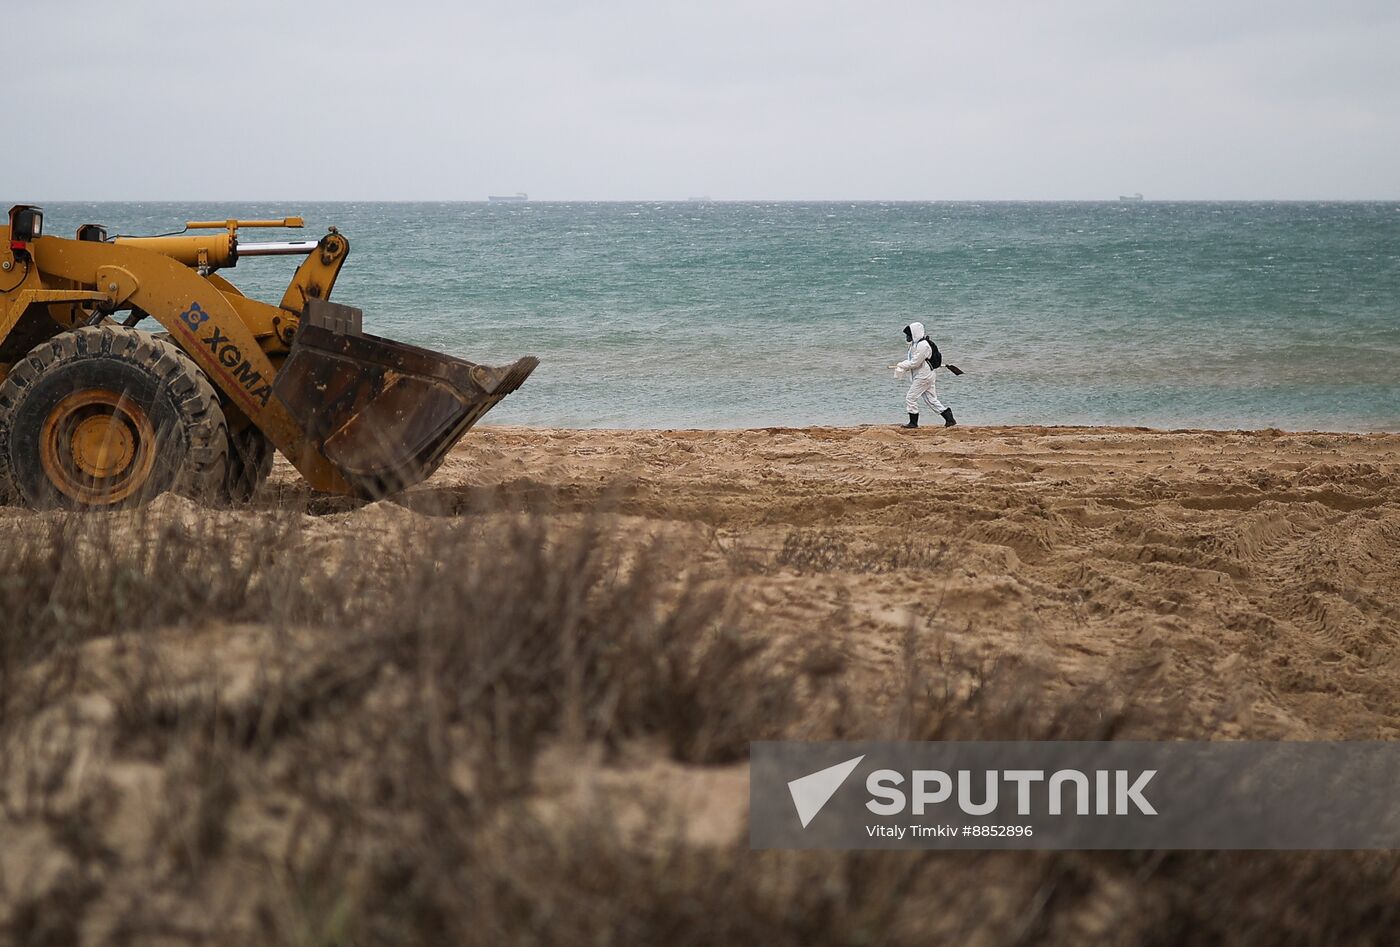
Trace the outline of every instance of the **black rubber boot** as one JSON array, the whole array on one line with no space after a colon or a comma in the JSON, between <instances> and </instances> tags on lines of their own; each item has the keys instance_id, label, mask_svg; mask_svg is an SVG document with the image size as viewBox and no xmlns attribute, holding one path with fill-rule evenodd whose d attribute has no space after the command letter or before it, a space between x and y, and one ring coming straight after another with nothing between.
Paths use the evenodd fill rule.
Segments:
<instances>
[{"instance_id":1,"label":"black rubber boot","mask_svg":"<svg viewBox=\"0 0 1400 947\"><path fill-rule=\"evenodd\" d=\"M952 413L951 408L945 408L941 413L942 418L945 420L945 427L951 427L956 425L957 423Z\"/></svg>"},{"instance_id":2,"label":"black rubber boot","mask_svg":"<svg viewBox=\"0 0 1400 947\"><path fill-rule=\"evenodd\" d=\"M903 428L910 429L917 428L919 416L917 413L912 413L908 415L909 419L908 423L902 426Z\"/></svg>"}]
</instances>

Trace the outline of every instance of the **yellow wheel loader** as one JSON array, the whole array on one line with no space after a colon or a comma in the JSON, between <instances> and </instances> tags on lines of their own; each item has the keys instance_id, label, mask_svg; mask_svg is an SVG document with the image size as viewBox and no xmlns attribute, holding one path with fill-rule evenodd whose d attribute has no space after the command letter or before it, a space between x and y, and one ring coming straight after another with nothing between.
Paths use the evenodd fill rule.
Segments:
<instances>
[{"instance_id":1,"label":"yellow wheel loader","mask_svg":"<svg viewBox=\"0 0 1400 947\"><path fill-rule=\"evenodd\" d=\"M0 498L38 507L101 508L138 504L170 489L218 501L246 499L268 475L275 448L318 490L377 499L429 478L453 446L484 413L523 383L538 363L529 356L501 368L482 365L368 334L359 310L328 301L350 247L335 227L317 241L246 241L244 229L303 226L302 219L191 221L178 235L111 238L98 224L83 225L72 240L46 235L41 208L20 204L0 231ZM303 255L282 300L274 305L247 298L219 273L248 256Z\"/></svg>"}]
</instances>

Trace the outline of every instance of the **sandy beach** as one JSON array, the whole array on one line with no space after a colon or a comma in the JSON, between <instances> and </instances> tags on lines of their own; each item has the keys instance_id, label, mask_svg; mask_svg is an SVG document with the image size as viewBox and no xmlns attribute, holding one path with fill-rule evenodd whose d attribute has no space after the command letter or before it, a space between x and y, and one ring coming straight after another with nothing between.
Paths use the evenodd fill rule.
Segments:
<instances>
[{"instance_id":1,"label":"sandy beach","mask_svg":"<svg viewBox=\"0 0 1400 947\"><path fill-rule=\"evenodd\" d=\"M870 676L892 673L900 635L912 620L934 615L951 636L987 654L1031 655L1050 664L1065 687L1112 681L1141 700L1175 700L1212 738L1395 739L1400 723L1400 435L1017 427L902 430L875 426L737 431L539 431L490 427L465 440L438 475L403 502L465 504L479 491L498 491L520 503L582 510L606 498L624 514L690 534L695 557L748 552L776 567L742 579L745 601L774 635L834 635Z\"/></svg>"},{"instance_id":2,"label":"sandy beach","mask_svg":"<svg viewBox=\"0 0 1400 947\"><path fill-rule=\"evenodd\" d=\"M283 460L252 505L218 511L170 495L137 512L65 517L0 507L0 604L14 627L0 645L0 920L39 942L106 944L124 932L145 943L306 942L308 929L371 932L392 921L425 942L604 942L630 924L629 941L811 943L814 922L836 942L898 943L1147 940L1167 929L1241 942L1362 939L1386 929L1400 874L1393 854L920 853L909 859L747 849L749 739L1398 739L1400 726L1400 435L1017 427L904 430L873 426L734 431L480 429L465 439L428 483L379 503L311 495ZM916 894L881 902L886 887Z\"/></svg>"}]
</instances>

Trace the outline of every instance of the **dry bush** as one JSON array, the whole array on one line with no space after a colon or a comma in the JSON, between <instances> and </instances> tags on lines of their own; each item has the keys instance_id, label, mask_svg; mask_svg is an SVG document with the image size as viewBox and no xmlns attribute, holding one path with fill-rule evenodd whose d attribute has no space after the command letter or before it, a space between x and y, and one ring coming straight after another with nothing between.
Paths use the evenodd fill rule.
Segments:
<instances>
[{"instance_id":1,"label":"dry bush","mask_svg":"<svg viewBox=\"0 0 1400 947\"><path fill-rule=\"evenodd\" d=\"M606 809L565 824L544 821L517 809L489 829L434 844L431 860L407 859L390 865L390 877L377 877L354 924L365 942L541 945L669 944L699 947L715 944L844 945L925 942L911 930L901 935L899 926L909 927L910 895L934 864L929 858L903 854L750 852L740 844L711 848L688 844L661 813L640 843ZM413 883L405 884L404 867L414 864Z\"/></svg>"},{"instance_id":2,"label":"dry bush","mask_svg":"<svg viewBox=\"0 0 1400 947\"><path fill-rule=\"evenodd\" d=\"M800 573L818 573L834 571L850 561L850 546L842 533L831 531L816 531L794 530L788 533L775 558L777 567L788 568Z\"/></svg>"},{"instance_id":3,"label":"dry bush","mask_svg":"<svg viewBox=\"0 0 1400 947\"><path fill-rule=\"evenodd\" d=\"M394 514L373 532L320 530L294 510L249 521L174 504L174 510L103 517L21 516L0 523L0 609L8 617L0 651L0 825L47 824L66 879L31 891L24 877L0 877L0 917L23 942L69 942L114 869L153 872L152 895L127 902L106 932L139 943L172 930L189 937L198 928L165 920L160 905L173 896L193 905L222 871L239 831L237 809L267 798L291 798L312 835L281 870L297 878L342 841L350 850L443 852L464 845L509 801L531 792L533 762L544 743L562 741L617 747L635 737L658 739L678 759L702 763L743 759L750 738L779 736L795 707L777 655L742 629L723 585L686 576L683 561L664 542L620 537L597 517L569 526L534 517L485 517L448 521ZM156 764L162 835L148 852L115 852L101 847L115 790L94 767L91 755ZM178 647L181 634L250 641L265 662L242 687L214 653L193 675ZM354 883L338 869L364 860L337 855L317 876L338 887ZM115 708L109 719L82 701L95 689ZM86 762L61 748L70 741L92 748Z\"/></svg>"},{"instance_id":4,"label":"dry bush","mask_svg":"<svg viewBox=\"0 0 1400 947\"><path fill-rule=\"evenodd\" d=\"M510 806L488 825L459 819L431 820L432 835L400 834L361 863L323 856L313 864L334 867L330 891L355 893L348 901L319 894L295 917L264 915L261 933L269 942L286 943L288 930L339 930L339 943L460 944L708 945L718 943L797 945L1049 944L1228 944L1387 943L1400 913L1397 859L1382 853L1038 852L754 852L741 840L717 848L687 844L671 822L684 814L659 812L642 837L604 807L567 820L540 818L523 807ZM306 875L298 886L327 885L326 874Z\"/></svg>"},{"instance_id":5,"label":"dry bush","mask_svg":"<svg viewBox=\"0 0 1400 947\"><path fill-rule=\"evenodd\" d=\"M986 660L932 622L909 633L886 699L873 702L847 684L850 669L827 635L801 654L780 651L751 636L721 581L700 579L665 542L621 534L601 515L567 523L538 517L392 515L325 526L295 508L248 519L179 507L105 517L19 516L0 521L0 839L40 836L48 847L0 877L0 942L148 944L676 944L1385 943L1399 920L1398 860L1389 854L874 852L749 852L743 839L710 845L686 840L686 813L659 805L639 822L603 797L580 809L551 807L536 778L541 751L559 744L597 749L603 763L641 742L690 765L741 760L751 739L809 736L934 739L1085 739L1186 735L1181 723L1132 711L1129 691L1063 687L1027 659ZM182 635L243 642L263 663L242 685L216 655L192 671L177 660ZM780 568L882 568L869 550L801 539ZM161 814L148 844L133 842L129 808ZM154 778L121 791L113 770ZM106 717L86 699L98 692L114 705Z\"/></svg>"},{"instance_id":6,"label":"dry bush","mask_svg":"<svg viewBox=\"0 0 1400 947\"><path fill-rule=\"evenodd\" d=\"M936 570L943 562L948 550L948 543L905 539L895 543L852 543L839 531L794 529L787 534L773 561L774 567L789 569L801 574L840 571L876 574L913 570Z\"/></svg>"},{"instance_id":7,"label":"dry bush","mask_svg":"<svg viewBox=\"0 0 1400 947\"><path fill-rule=\"evenodd\" d=\"M1393 852L1173 852L1153 861L1151 874L1146 880L1161 907L1158 923L1144 930L1141 942L1149 945L1206 944L1318 944L1391 945L1400 926L1400 860Z\"/></svg>"},{"instance_id":8,"label":"dry bush","mask_svg":"<svg viewBox=\"0 0 1400 947\"><path fill-rule=\"evenodd\" d=\"M0 676L5 711L34 710L63 687L20 686L25 669L63 667L85 640L160 628L242 623L336 631L329 644L357 678L388 667L414 677L440 727L467 721L498 751L530 754L540 735L568 730L572 738L617 740L640 733L662 733L682 758L703 761L741 758L746 752L745 716L772 732L789 712L786 686L774 686L766 646L741 630L723 587L679 578L678 559L661 541L620 542L595 519L564 529L530 517L460 523L415 518L363 544L352 534L318 539L307 535L300 517L286 514L252 522L196 517L26 517L0 526L0 614L7 615L5 636L0 636ZM157 680L132 680L129 694L155 719L163 712L150 699Z\"/></svg>"},{"instance_id":9,"label":"dry bush","mask_svg":"<svg viewBox=\"0 0 1400 947\"><path fill-rule=\"evenodd\" d=\"M168 517L146 519L135 513L93 517L57 514L48 516L16 516L0 522L0 615L4 615L4 634L0 634L0 721L21 709L30 712L63 695L72 684L77 653L84 642L107 635L220 621L297 621L313 613L324 615L336 607L324 588L300 589L288 583L285 569L294 553L294 520L275 516L242 530L239 536L224 535L207 521Z\"/></svg>"},{"instance_id":10,"label":"dry bush","mask_svg":"<svg viewBox=\"0 0 1400 947\"><path fill-rule=\"evenodd\" d=\"M710 543L734 576L769 575L785 570L801 574L824 574L834 572L881 574L912 570L936 571L944 562L950 547L946 541L903 538L896 542L853 541L839 530L793 528L787 531L776 550L736 537L724 537L717 528L710 531Z\"/></svg>"},{"instance_id":11,"label":"dry bush","mask_svg":"<svg viewBox=\"0 0 1400 947\"><path fill-rule=\"evenodd\" d=\"M1160 731L1157 716L1149 717L1147 708L1132 703L1130 694L1112 691L1106 685L1088 686L1068 694L1058 692L1051 669L1018 654L1004 653L988 657L951 637L935 618L923 628L911 625L902 638L900 690L884 720L866 717L846 726L847 731L873 730L888 739L932 740L1111 740L1125 736L1125 729L1143 734ZM850 706L859 711L863 706L853 702Z\"/></svg>"}]
</instances>

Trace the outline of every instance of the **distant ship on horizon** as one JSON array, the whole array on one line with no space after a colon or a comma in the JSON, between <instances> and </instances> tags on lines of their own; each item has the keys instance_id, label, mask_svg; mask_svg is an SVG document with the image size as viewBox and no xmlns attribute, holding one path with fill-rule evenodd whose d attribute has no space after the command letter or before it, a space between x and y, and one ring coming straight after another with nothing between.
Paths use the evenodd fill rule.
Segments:
<instances>
[{"instance_id":1,"label":"distant ship on horizon","mask_svg":"<svg viewBox=\"0 0 1400 947\"><path fill-rule=\"evenodd\" d=\"M1131 195L1120 195L1118 199L1121 202L1140 202L1144 201L1144 196L1141 192L1137 192Z\"/></svg>"},{"instance_id":2,"label":"distant ship on horizon","mask_svg":"<svg viewBox=\"0 0 1400 947\"><path fill-rule=\"evenodd\" d=\"M512 195L488 195L487 201L493 203L503 203L524 202L528 201L528 194L524 192L517 192Z\"/></svg>"}]
</instances>

